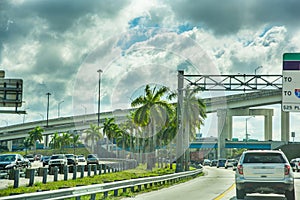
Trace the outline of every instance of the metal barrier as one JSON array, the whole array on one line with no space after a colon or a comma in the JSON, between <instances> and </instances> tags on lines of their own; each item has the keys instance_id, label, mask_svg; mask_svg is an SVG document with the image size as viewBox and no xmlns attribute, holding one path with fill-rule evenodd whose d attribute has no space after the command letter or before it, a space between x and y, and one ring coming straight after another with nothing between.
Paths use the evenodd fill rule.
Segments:
<instances>
[{"instance_id":1,"label":"metal barrier","mask_svg":"<svg viewBox=\"0 0 300 200\"><path fill-rule=\"evenodd\" d=\"M150 187L154 184L158 183L175 182L182 179L196 176L202 172L202 169L199 169L191 171L183 172L172 174L160 176L143 178L133 179L108 183L101 184L97 184L86 186L75 187L62 189L50 191L45 191L11 196L1 197L0 200L35 200L46 199L57 200L69 198L76 198L76 200L80 200L80 197L83 196L89 195L92 197L89 199L95 199L96 194L103 193L106 198L109 191L114 191L114 195L117 196L118 194L118 190L123 189L123 192L127 192L125 191L130 188L133 193L136 186L140 190L143 185L147 188L149 184Z\"/></svg>"}]
</instances>

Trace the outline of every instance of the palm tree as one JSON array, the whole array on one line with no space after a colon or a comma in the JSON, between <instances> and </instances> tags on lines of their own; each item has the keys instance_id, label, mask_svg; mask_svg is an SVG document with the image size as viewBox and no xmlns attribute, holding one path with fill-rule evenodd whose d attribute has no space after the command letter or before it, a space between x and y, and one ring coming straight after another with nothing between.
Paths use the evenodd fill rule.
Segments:
<instances>
[{"instance_id":1,"label":"palm tree","mask_svg":"<svg viewBox=\"0 0 300 200\"><path fill-rule=\"evenodd\" d=\"M44 131L45 130L38 126L36 127L28 133L29 135L30 140L33 142L35 150L35 154L36 152L36 141L42 142L41 141L43 140L43 136L42 134Z\"/></svg>"},{"instance_id":2,"label":"palm tree","mask_svg":"<svg viewBox=\"0 0 300 200\"><path fill-rule=\"evenodd\" d=\"M77 146L81 144L80 137L79 135L74 133L73 135L72 133L71 142L73 144L74 154L75 156L76 152L75 154L76 148Z\"/></svg>"},{"instance_id":3,"label":"palm tree","mask_svg":"<svg viewBox=\"0 0 300 200\"><path fill-rule=\"evenodd\" d=\"M24 146L26 153L25 151L26 156L27 154L28 149L34 145L34 144L30 137L26 137L24 140Z\"/></svg>"},{"instance_id":4,"label":"palm tree","mask_svg":"<svg viewBox=\"0 0 300 200\"><path fill-rule=\"evenodd\" d=\"M168 146L167 150L168 152L167 158L169 159L170 163L170 169L172 169L173 155L173 147L174 139L176 138L177 130L177 121L176 114L175 111L170 121L160 133L160 140L164 146Z\"/></svg>"},{"instance_id":5,"label":"palm tree","mask_svg":"<svg viewBox=\"0 0 300 200\"><path fill-rule=\"evenodd\" d=\"M103 136L100 131L100 127L96 126L98 125L90 124L90 128L85 130L84 129L84 133L86 133L85 143L86 141L87 143L91 141L92 143L91 149L92 148L91 150L94 154L94 146L97 145L97 141L103 138Z\"/></svg>"},{"instance_id":6,"label":"palm tree","mask_svg":"<svg viewBox=\"0 0 300 200\"><path fill-rule=\"evenodd\" d=\"M58 132L55 132L53 135L51 140L50 143L51 148L56 149L61 149L61 141L60 136Z\"/></svg>"},{"instance_id":7,"label":"palm tree","mask_svg":"<svg viewBox=\"0 0 300 200\"><path fill-rule=\"evenodd\" d=\"M72 144L71 143L72 137L71 139L71 134L67 133L62 133L62 135L60 137L61 144L61 148L62 152L64 152L64 148L68 145Z\"/></svg>"},{"instance_id":8,"label":"palm tree","mask_svg":"<svg viewBox=\"0 0 300 200\"><path fill-rule=\"evenodd\" d=\"M145 95L138 97L132 101L131 106L134 107L141 106L135 110L133 116L133 121L140 126L144 127L148 126L148 130L151 134L147 136L150 140L150 143L147 151L152 154L151 157L154 158L154 153L153 155L155 149L154 144L154 140L153 136L156 135L156 128L160 128L160 127L164 126L164 122L167 121L168 116L172 111L172 106L166 101L161 98L170 90L166 87L162 87L158 89L155 87L151 90L150 86L146 84L145 91ZM147 164L147 169L151 170L154 164L153 160L148 159Z\"/></svg>"},{"instance_id":9,"label":"palm tree","mask_svg":"<svg viewBox=\"0 0 300 200\"><path fill-rule=\"evenodd\" d=\"M115 119L113 118L106 118L102 128L103 128L103 134L106 135L107 139L107 142L106 147L108 151L108 146L109 140L113 142L115 135L115 133L117 129L117 125L115 123Z\"/></svg>"}]
</instances>

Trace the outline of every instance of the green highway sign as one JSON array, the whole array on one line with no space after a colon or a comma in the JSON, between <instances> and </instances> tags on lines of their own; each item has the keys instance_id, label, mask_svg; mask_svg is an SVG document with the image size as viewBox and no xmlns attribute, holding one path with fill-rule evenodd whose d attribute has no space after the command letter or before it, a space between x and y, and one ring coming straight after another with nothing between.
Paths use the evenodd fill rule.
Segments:
<instances>
[{"instance_id":1,"label":"green highway sign","mask_svg":"<svg viewBox=\"0 0 300 200\"><path fill-rule=\"evenodd\" d=\"M286 112L300 112L300 59L300 53L286 53L283 55L282 84L282 110Z\"/></svg>"}]
</instances>

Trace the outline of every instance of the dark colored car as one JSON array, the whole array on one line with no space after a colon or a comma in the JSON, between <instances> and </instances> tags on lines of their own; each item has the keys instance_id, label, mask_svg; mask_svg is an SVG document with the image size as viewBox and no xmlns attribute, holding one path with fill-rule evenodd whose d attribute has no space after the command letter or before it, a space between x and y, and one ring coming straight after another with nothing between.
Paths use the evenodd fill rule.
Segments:
<instances>
[{"instance_id":1,"label":"dark colored car","mask_svg":"<svg viewBox=\"0 0 300 200\"><path fill-rule=\"evenodd\" d=\"M218 160L212 160L210 164L211 168L213 166L217 166Z\"/></svg>"},{"instance_id":2,"label":"dark colored car","mask_svg":"<svg viewBox=\"0 0 300 200\"><path fill-rule=\"evenodd\" d=\"M24 159L24 157L22 155L18 154L4 154L0 155L0 170L20 169L21 169L25 167L29 167L30 166L30 162L27 161L29 160Z\"/></svg>"},{"instance_id":3,"label":"dark colored car","mask_svg":"<svg viewBox=\"0 0 300 200\"><path fill-rule=\"evenodd\" d=\"M26 155L24 157L28 159L30 162L34 162L35 161L35 157L31 154Z\"/></svg>"},{"instance_id":4,"label":"dark colored car","mask_svg":"<svg viewBox=\"0 0 300 200\"><path fill-rule=\"evenodd\" d=\"M41 161L43 164L43 166L45 166L49 164L50 156L43 156L41 160Z\"/></svg>"},{"instance_id":5,"label":"dark colored car","mask_svg":"<svg viewBox=\"0 0 300 200\"><path fill-rule=\"evenodd\" d=\"M217 168L221 167L225 167L225 164L227 159L221 159L223 158L219 159L218 158L217 164Z\"/></svg>"},{"instance_id":6,"label":"dark colored car","mask_svg":"<svg viewBox=\"0 0 300 200\"><path fill-rule=\"evenodd\" d=\"M97 156L94 154L89 154L87 157L87 164L99 164L99 160Z\"/></svg>"},{"instance_id":7,"label":"dark colored car","mask_svg":"<svg viewBox=\"0 0 300 200\"><path fill-rule=\"evenodd\" d=\"M76 165L77 163L77 161L74 155L75 154L65 154L65 155L67 158L67 164L70 165Z\"/></svg>"}]
</instances>

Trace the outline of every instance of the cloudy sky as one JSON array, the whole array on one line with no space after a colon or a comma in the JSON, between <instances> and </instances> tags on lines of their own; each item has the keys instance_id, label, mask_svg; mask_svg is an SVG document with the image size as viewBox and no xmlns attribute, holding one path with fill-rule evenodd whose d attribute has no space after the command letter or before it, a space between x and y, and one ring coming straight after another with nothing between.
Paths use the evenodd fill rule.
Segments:
<instances>
[{"instance_id":1,"label":"cloudy sky","mask_svg":"<svg viewBox=\"0 0 300 200\"><path fill-rule=\"evenodd\" d=\"M59 109L61 117L97 112L98 79L101 75L101 111L108 111L129 107L129 102L137 96L146 84L164 85L176 90L178 69L184 69L186 74L253 74L257 66L264 66L256 72L263 74L282 74L282 55L286 52L298 52L300 41L299 9L300 1L288 0L252 0L248 1L230 0L223 3L216 0L155 0L151 1L141 0L76 0L0 0L0 69L5 70L6 78L19 78L24 80L23 107L19 110L26 110L28 114L24 117L20 115L1 115L0 126L46 119L47 99L46 93L50 92L50 118L57 118ZM262 138L263 124L262 118L256 117L248 121L248 132L255 138ZM234 118L234 137L243 138L245 133L245 117ZM274 137L278 139L280 132L278 125L280 110L279 106L272 106L276 109L274 119ZM208 119L202 133L207 136L215 135L213 120ZM297 126L298 113L292 113L291 131L300 130ZM98 69L103 71L100 75Z\"/></svg>"}]
</instances>

